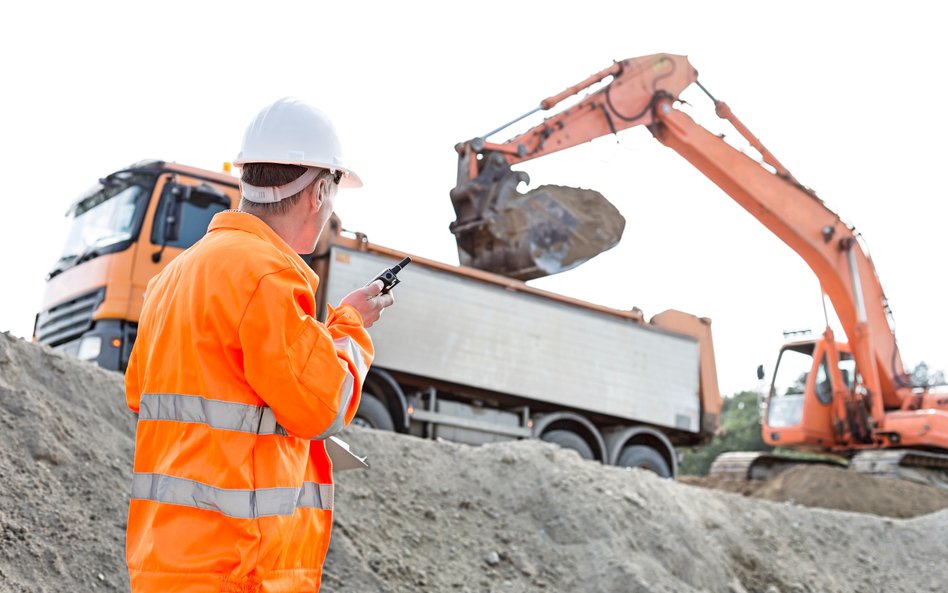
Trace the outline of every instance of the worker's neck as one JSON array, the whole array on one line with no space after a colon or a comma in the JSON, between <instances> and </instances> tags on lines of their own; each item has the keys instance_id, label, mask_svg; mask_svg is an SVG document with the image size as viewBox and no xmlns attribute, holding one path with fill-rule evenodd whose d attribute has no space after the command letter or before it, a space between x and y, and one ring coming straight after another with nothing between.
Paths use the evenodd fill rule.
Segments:
<instances>
[{"instance_id":1,"label":"worker's neck","mask_svg":"<svg viewBox=\"0 0 948 593\"><path fill-rule=\"evenodd\" d=\"M256 216L269 226L278 236L299 253L307 253L312 250L309 246L311 241L312 231L310 222L306 216L300 216L295 210L279 215L259 213L249 209L242 211Z\"/></svg>"}]
</instances>

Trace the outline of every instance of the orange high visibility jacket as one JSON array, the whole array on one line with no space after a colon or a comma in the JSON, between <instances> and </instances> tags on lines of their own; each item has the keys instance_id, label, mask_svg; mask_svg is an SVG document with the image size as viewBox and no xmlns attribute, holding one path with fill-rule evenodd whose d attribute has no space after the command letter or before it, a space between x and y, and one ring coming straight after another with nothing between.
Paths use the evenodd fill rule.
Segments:
<instances>
[{"instance_id":1,"label":"orange high visibility jacket","mask_svg":"<svg viewBox=\"0 0 948 593\"><path fill-rule=\"evenodd\" d=\"M127 557L132 593L290 592L317 591L331 532L333 498L331 465L323 440L342 429L354 416L374 348L358 314L351 306L330 309L325 325L315 320L317 276L267 224L251 214L232 211L216 214L206 236L172 262L148 285L136 341L125 378L128 407L139 414L127 535Z\"/></svg>"}]
</instances>

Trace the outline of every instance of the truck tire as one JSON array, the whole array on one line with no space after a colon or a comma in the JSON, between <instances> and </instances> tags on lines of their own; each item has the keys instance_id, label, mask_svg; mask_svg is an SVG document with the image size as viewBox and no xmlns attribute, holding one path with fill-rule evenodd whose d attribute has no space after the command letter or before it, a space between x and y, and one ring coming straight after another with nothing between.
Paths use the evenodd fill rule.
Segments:
<instances>
[{"instance_id":1,"label":"truck tire","mask_svg":"<svg viewBox=\"0 0 948 593\"><path fill-rule=\"evenodd\" d=\"M616 465L622 467L637 467L651 471L664 478L671 478L671 471L667 463L660 453L651 447L644 445L630 445L623 449Z\"/></svg>"},{"instance_id":2,"label":"truck tire","mask_svg":"<svg viewBox=\"0 0 948 593\"><path fill-rule=\"evenodd\" d=\"M551 430L545 433L540 437L543 441L559 445L561 447L577 451L583 459L591 460L595 459L593 451L587 442L579 435L569 430L559 429L557 430Z\"/></svg>"},{"instance_id":3,"label":"truck tire","mask_svg":"<svg viewBox=\"0 0 948 593\"><path fill-rule=\"evenodd\" d=\"M372 428L379 430L394 431L394 422L387 408L379 399L372 395L364 392L361 397L359 407L351 424L358 426Z\"/></svg>"}]
</instances>

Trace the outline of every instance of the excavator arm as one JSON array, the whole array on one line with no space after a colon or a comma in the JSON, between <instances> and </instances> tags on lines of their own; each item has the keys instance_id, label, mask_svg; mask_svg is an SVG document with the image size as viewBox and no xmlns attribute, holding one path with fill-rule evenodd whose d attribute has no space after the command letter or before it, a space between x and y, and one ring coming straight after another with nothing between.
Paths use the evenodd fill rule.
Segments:
<instances>
[{"instance_id":1,"label":"excavator arm","mask_svg":"<svg viewBox=\"0 0 948 593\"><path fill-rule=\"evenodd\" d=\"M682 90L697 83L697 73L684 56L658 54L619 62L542 102L538 109L547 109L599 82L603 86L574 105L504 143L494 144L481 137L458 145L459 159L458 186L451 193L459 219L451 228L458 237L459 251L469 249L467 263L505 274L505 269L479 265L478 243L463 235L466 228L489 226L482 213L503 211L502 205L514 203L524 195L516 192L516 182L525 180L525 173L511 170L510 166L635 126L646 126L656 139L681 155L804 259L817 276L846 332L860 379L852 393L839 394L864 406L872 418L865 419L866 436L882 423L886 409L909 407L914 399L908 387L890 323L891 314L873 264L858 233L797 180L726 106L713 98L717 115L728 120L762 156L761 164L702 127L677 107ZM493 252L520 247L495 240L490 248ZM568 193L568 188L558 188L561 197ZM495 199L502 195L501 209Z\"/></svg>"},{"instance_id":2,"label":"excavator arm","mask_svg":"<svg viewBox=\"0 0 948 593\"><path fill-rule=\"evenodd\" d=\"M661 97L677 98L684 89L697 81L697 72L684 56L657 54L618 62L554 96L544 99L536 110L549 110L574 95L604 81L609 80L604 86L573 106L553 115L537 126L501 144L492 144L482 138L469 141L470 148L479 153L491 151L502 153L508 165L533 159L639 125L650 126L655 120L655 102Z\"/></svg>"},{"instance_id":3,"label":"excavator arm","mask_svg":"<svg viewBox=\"0 0 948 593\"><path fill-rule=\"evenodd\" d=\"M511 170L510 165L532 159L637 125L650 125L654 118L653 102L660 96L676 96L696 79L697 74L683 56L655 55L618 62L554 96L544 99L534 110L483 136L458 144L459 161L457 186L450 193L458 219L449 227L457 239L460 263L523 280L533 279L567 270L616 245L624 229L625 219L598 191L545 185L524 194L516 190L519 183L530 183L525 172ZM536 112L550 110L568 98L607 79L612 79L608 84L571 108L561 111L525 133L502 144L487 142L488 137Z\"/></svg>"}]
</instances>

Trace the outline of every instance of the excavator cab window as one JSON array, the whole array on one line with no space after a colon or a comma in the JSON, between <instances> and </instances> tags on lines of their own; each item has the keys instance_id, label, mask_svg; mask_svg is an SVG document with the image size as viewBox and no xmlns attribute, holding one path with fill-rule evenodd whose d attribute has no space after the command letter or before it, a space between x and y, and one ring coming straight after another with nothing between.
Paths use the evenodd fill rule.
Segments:
<instances>
[{"instance_id":1,"label":"excavator cab window","mask_svg":"<svg viewBox=\"0 0 948 593\"><path fill-rule=\"evenodd\" d=\"M828 366L827 357L824 355L817 370L815 389L817 398L822 404L827 405L832 402L833 388L828 370Z\"/></svg>"},{"instance_id":2,"label":"excavator cab window","mask_svg":"<svg viewBox=\"0 0 948 593\"><path fill-rule=\"evenodd\" d=\"M781 351L770 392L770 396L767 406L767 424L771 427L790 427L798 425L802 420L804 400L807 382L813 366L813 344L790 346Z\"/></svg>"},{"instance_id":3,"label":"excavator cab window","mask_svg":"<svg viewBox=\"0 0 948 593\"><path fill-rule=\"evenodd\" d=\"M847 390L852 391L853 387L853 378L856 373L856 367L855 360L853 360L852 355L847 352L841 352L838 366Z\"/></svg>"}]
</instances>

